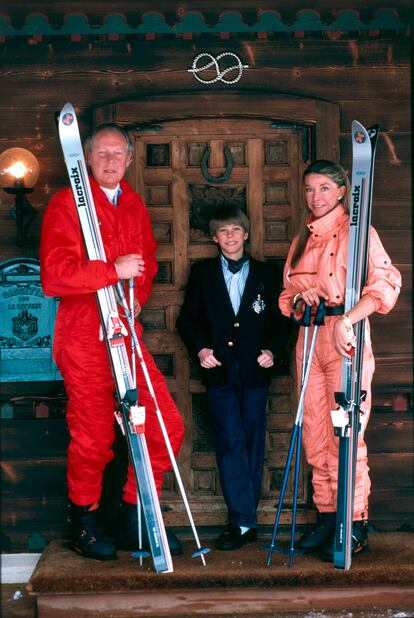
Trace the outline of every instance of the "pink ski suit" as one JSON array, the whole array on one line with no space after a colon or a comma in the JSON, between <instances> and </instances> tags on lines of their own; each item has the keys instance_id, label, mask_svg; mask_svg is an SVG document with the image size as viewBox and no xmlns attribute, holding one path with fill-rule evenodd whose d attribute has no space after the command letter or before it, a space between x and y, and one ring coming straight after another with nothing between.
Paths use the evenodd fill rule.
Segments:
<instances>
[{"instance_id":1,"label":"pink ski suit","mask_svg":"<svg viewBox=\"0 0 414 618\"><path fill-rule=\"evenodd\" d=\"M325 318L325 325L319 328L304 404L303 433L303 442L306 458L312 469L313 499L319 513L336 511L338 465L338 439L334 435L330 412L337 407L333 392L341 390L341 372L342 358L333 347L333 326L338 317L330 316ZM293 298L302 291L314 287L322 289L328 297L327 306L344 305L349 225L349 218L340 204L323 217L309 221L308 226L311 233L304 251L296 266L292 269L291 260L298 238L295 237L290 248L284 271L284 288L279 299L279 305L283 314L289 316L292 310ZM367 285L362 289L362 295L369 294L374 301L376 311L384 314L389 312L395 304L400 291L401 277L383 247L375 230L370 228L369 265ZM367 450L363 435L371 410L371 383L375 365L369 334L369 324L366 320L366 329L363 368L362 387L368 394L363 405L357 457L354 509L354 520L367 519L369 484ZM296 350L297 375L301 374L303 350L303 328L300 329Z\"/></svg>"},{"instance_id":2,"label":"pink ski suit","mask_svg":"<svg viewBox=\"0 0 414 618\"><path fill-rule=\"evenodd\" d=\"M69 499L81 506L95 503L101 498L102 472L113 456L112 446L114 439L114 384L105 343L99 339L100 323L95 291L119 281L114 263L118 256L141 252L145 263L144 277L136 277L135 296L141 307L146 303L152 288L152 282L157 270L155 254L156 247L147 210L141 199L123 179L120 184L121 192L117 207L113 206L94 179L90 178L91 186L106 254L107 262L87 260L74 200L69 187L59 191L50 201L43 222L40 254L42 287L47 295L61 297L56 322L53 347L54 358L63 378L68 398L66 416L70 435L67 476ZM146 406L146 438L158 492L160 495L164 474L171 466L154 408L140 365L137 362L137 384L140 404ZM143 354L171 442L174 453L178 453L184 434L182 419L169 393L163 377L145 346L141 343ZM127 482L124 491L124 501L137 503L134 473L129 465ZM142 326L136 321L137 336L142 336ZM127 338L127 349L131 347Z\"/></svg>"}]
</instances>

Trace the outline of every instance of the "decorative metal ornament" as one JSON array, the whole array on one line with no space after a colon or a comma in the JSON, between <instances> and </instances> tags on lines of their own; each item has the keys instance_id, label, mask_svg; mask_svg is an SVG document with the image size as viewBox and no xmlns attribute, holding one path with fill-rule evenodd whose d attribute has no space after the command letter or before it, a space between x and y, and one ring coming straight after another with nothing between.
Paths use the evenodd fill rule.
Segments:
<instances>
[{"instance_id":1,"label":"decorative metal ornament","mask_svg":"<svg viewBox=\"0 0 414 618\"><path fill-rule=\"evenodd\" d=\"M258 314L262 313L265 309L265 303L260 294L258 294L252 305L252 309Z\"/></svg>"},{"instance_id":2,"label":"decorative metal ornament","mask_svg":"<svg viewBox=\"0 0 414 618\"><path fill-rule=\"evenodd\" d=\"M212 84L219 81L229 85L236 83L241 79L244 69L249 68L248 65L243 64L239 57L234 52L224 52L218 55L216 58L209 53L205 52L198 55L193 61L192 68L188 69L188 72L193 73L194 77L200 82L204 84ZM228 56L234 58L235 64L220 71L219 60ZM207 80L199 76L200 71L206 71L212 68L214 67L216 71L216 77ZM229 79L225 77L229 72L236 70L238 73L234 79ZM199 62L203 59L207 59L207 63L199 66Z\"/></svg>"},{"instance_id":3,"label":"decorative metal ornament","mask_svg":"<svg viewBox=\"0 0 414 618\"><path fill-rule=\"evenodd\" d=\"M215 177L210 174L208 170L209 164L210 149L211 148L207 147L202 157L201 161L200 166L203 176L208 182L215 183L222 183L227 181L231 176L232 171L233 167L233 161L230 149L226 145L223 149L226 163L226 167L224 173L220 175Z\"/></svg>"}]
</instances>

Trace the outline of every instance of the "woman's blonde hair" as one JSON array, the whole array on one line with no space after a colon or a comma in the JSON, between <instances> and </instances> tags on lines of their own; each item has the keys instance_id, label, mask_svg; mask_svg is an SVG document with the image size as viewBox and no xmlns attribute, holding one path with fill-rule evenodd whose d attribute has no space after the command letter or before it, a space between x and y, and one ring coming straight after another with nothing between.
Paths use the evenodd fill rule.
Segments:
<instances>
[{"instance_id":1,"label":"woman's blonde hair","mask_svg":"<svg viewBox=\"0 0 414 618\"><path fill-rule=\"evenodd\" d=\"M349 205L350 185L348 175L342 166L338 163L328 160L319 159L313 162L306 168L303 174L303 181L305 182L307 176L311 174L319 174L324 175L331 179L339 187L344 187L344 193L342 197L341 202L346 213L349 213ZM310 210L305 202L300 221L298 233L298 242L292 256L291 263L293 267L297 264L303 253L310 234L307 224L309 220Z\"/></svg>"}]
</instances>

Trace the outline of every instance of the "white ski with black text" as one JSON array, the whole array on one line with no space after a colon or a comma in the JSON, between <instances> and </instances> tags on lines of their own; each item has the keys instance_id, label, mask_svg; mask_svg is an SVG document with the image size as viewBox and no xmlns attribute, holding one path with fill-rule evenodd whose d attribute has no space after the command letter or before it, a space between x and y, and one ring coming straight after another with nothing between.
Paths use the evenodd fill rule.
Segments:
<instances>
[{"instance_id":1,"label":"white ski with black text","mask_svg":"<svg viewBox=\"0 0 414 618\"><path fill-rule=\"evenodd\" d=\"M339 408L332 414L335 433L339 438L338 484L334 561L335 567L349 570L352 562L352 534L356 463L361 411L365 394L362 390L362 373L365 325L365 318L354 325L356 341L355 353L349 358L344 358L342 362L342 391L334 394ZM359 122L354 120L352 124L352 138L353 150L348 251L345 302L345 314L360 300L362 289L366 282L368 271L369 241L372 201L373 175L376 143L379 132L378 124L366 130Z\"/></svg>"}]
</instances>

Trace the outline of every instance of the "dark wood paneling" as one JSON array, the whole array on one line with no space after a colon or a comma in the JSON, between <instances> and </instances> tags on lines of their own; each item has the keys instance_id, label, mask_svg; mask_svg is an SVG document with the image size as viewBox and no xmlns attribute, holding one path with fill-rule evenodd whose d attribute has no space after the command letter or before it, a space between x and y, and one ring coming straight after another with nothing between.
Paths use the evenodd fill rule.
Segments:
<instances>
[{"instance_id":1,"label":"dark wood paneling","mask_svg":"<svg viewBox=\"0 0 414 618\"><path fill-rule=\"evenodd\" d=\"M381 357L386 357L395 342L398 341L398 349L399 355L409 357L411 350L411 346L410 335L412 326L410 322L411 315L407 313L396 312L398 319L393 320L390 324L390 317L382 319L378 317L374 324L372 335L373 346L378 362Z\"/></svg>"},{"instance_id":2,"label":"dark wood paneling","mask_svg":"<svg viewBox=\"0 0 414 618\"><path fill-rule=\"evenodd\" d=\"M412 248L412 232L409 230L395 230L381 229L381 240L384 247L395 265L404 264L408 264L411 262ZM407 280L405 283L408 284Z\"/></svg>"},{"instance_id":3,"label":"dark wood paneling","mask_svg":"<svg viewBox=\"0 0 414 618\"><path fill-rule=\"evenodd\" d=\"M2 460L34 460L44 458L60 458L65 454L68 443L68 435L65 419L47 419L24 419L24 421L17 421L13 419L2 419L1 428Z\"/></svg>"},{"instance_id":4,"label":"dark wood paneling","mask_svg":"<svg viewBox=\"0 0 414 618\"><path fill-rule=\"evenodd\" d=\"M412 227L411 222L412 224L411 200L402 199L397 196L390 200L379 198L375 195L374 197L372 213L372 224L378 232L379 231L384 229L405 230L410 230ZM373 190L376 191L375 185ZM392 167L390 172L392 175Z\"/></svg>"},{"instance_id":5,"label":"dark wood paneling","mask_svg":"<svg viewBox=\"0 0 414 618\"><path fill-rule=\"evenodd\" d=\"M4 498L12 498L18 494L25 498L29 496L39 499L43 502L47 497L49 498L58 495L65 496L67 491L66 484L66 456L58 458L30 460L17 461L8 461L3 459L2 492Z\"/></svg>"},{"instance_id":6,"label":"dark wood paneling","mask_svg":"<svg viewBox=\"0 0 414 618\"><path fill-rule=\"evenodd\" d=\"M373 453L377 454L394 453L398 444L399 453L412 454L414 447L414 422L412 416L409 412L404 413L392 412L386 413L374 411L371 415L366 431L365 436L370 455L370 461L371 467L381 463L371 457ZM412 462L408 467L412 469Z\"/></svg>"},{"instance_id":7,"label":"dark wood paneling","mask_svg":"<svg viewBox=\"0 0 414 618\"><path fill-rule=\"evenodd\" d=\"M414 463L413 454L414 440L412 412L378 412L374 411L371 415L365 435L368 448L371 485L371 494L369 500L369 517L372 524L381 529L398 529L405 524L413 527Z\"/></svg>"},{"instance_id":8,"label":"dark wood paneling","mask_svg":"<svg viewBox=\"0 0 414 618\"><path fill-rule=\"evenodd\" d=\"M40 419L20 418L20 419L1 419L2 469L1 482L2 504L2 551L41 551L41 544L55 538L60 538L65 535L66 523L67 490L66 477L66 456L68 437L65 419ZM37 549L32 543L40 543Z\"/></svg>"},{"instance_id":9,"label":"dark wood paneling","mask_svg":"<svg viewBox=\"0 0 414 618\"><path fill-rule=\"evenodd\" d=\"M100 67L90 72L87 90L79 90L79 80L83 78L82 73L70 70L53 72L46 77L39 75L34 71L30 79L21 79L21 73L11 69L0 75L4 89L13 90L16 100L20 100L25 107L29 108L32 101L31 86L36 89L36 109L45 109L50 103L48 89L52 88L57 92L66 93L71 99L76 92L77 105L84 107L92 100L96 105L101 105L108 101L108 92L112 91L113 97L118 99L127 98L131 92L139 92L141 96L171 92L171 90L203 90L202 84L196 84L187 69L191 64L194 51L183 67L172 66L169 72L160 71L150 75L135 67L132 58L128 60L129 69ZM407 101L410 96L410 74L409 67L394 67L388 74L388 79L384 80L385 67L370 67L365 73L365 80L361 79L364 71L357 67L335 67L300 69L287 69L276 67L258 68L247 74L242 87L253 89L266 85L276 89L283 83L283 90L288 94L316 97L327 100L334 100L333 85L339 79L341 83L341 99L355 101L355 92L358 92L358 100L372 100L372 93L381 90L383 97L393 98L397 91L402 99Z\"/></svg>"},{"instance_id":10,"label":"dark wood paneling","mask_svg":"<svg viewBox=\"0 0 414 618\"><path fill-rule=\"evenodd\" d=\"M251 36L246 49L246 41L234 36L231 42L232 51L248 62L250 68L275 67L286 70L295 70L298 77L302 74L298 70L344 66L362 69L368 67L389 66L408 67L407 56L407 36L396 39L376 39L362 34L359 39L329 41L314 38L302 39L270 37L273 40L258 40ZM66 37L58 38L46 37L34 47L38 60L34 69L40 79L55 78L53 64L54 56L59 56L59 72L62 76L75 74L90 69L91 43L93 47L94 60L101 67L110 66L113 71L122 73L128 67L138 71L151 72L165 69L166 62L165 49L167 40L160 38L150 42L138 37L131 36L116 42L100 38L91 39L85 38L79 42L72 42ZM229 41L198 34L193 40L168 38L168 64L171 69L178 70L187 66L191 59L208 48L210 53L216 55L229 50ZM19 40L14 39L7 42L9 50L14 56L14 65L17 70L27 62L27 55L33 47ZM386 100L384 93L380 91L379 98ZM137 59L131 67L131 57Z\"/></svg>"}]
</instances>

